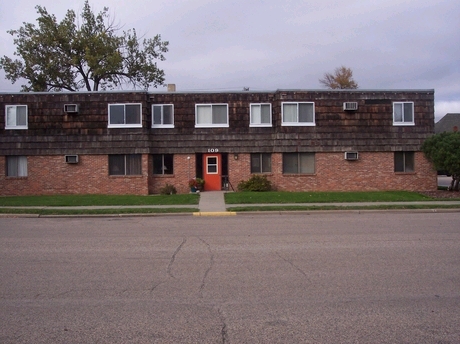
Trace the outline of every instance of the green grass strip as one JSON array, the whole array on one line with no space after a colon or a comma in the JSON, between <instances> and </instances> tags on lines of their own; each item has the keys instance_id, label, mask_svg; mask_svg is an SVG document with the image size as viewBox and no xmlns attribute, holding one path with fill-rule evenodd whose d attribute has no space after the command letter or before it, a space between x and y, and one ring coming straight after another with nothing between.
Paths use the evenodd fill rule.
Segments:
<instances>
[{"instance_id":1,"label":"green grass strip","mask_svg":"<svg viewBox=\"0 0 460 344\"><path fill-rule=\"evenodd\" d=\"M0 197L0 206L109 206L132 205L194 205L199 203L199 195L195 194L178 194L176 195L150 195L146 196L126 195L55 195L33 196L4 196Z\"/></svg>"},{"instance_id":2,"label":"green grass strip","mask_svg":"<svg viewBox=\"0 0 460 344\"><path fill-rule=\"evenodd\" d=\"M280 204L287 203L313 203L352 202L380 202L423 201L434 200L426 195L413 192L401 191L386 191L384 192L238 192L225 194L225 200L227 204L239 204L276 203Z\"/></svg>"},{"instance_id":3,"label":"green grass strip","mask_svg":"<svg viewBox=\"0 0 460 344\"><path fill-rule=\"evenodd\" d=\"M309 211L332 210L395 210L399 209L403 210L406 209L410 210L423 209L460 209L460 205L451 204L443 205L445 204L435 205L417 205L410 204L406 205L385 205L363 206L331 206L327 205L323 206L256 206L236 207L231 207L226 210L236 212L253 212L276 211Z\"/></svg>"},{"instance_id":4,"label":"green grass strip","mask_svg":"<svg viewBox=\"0 0 460 344\"><path fill-rule=\"evenodd\" d=\"M37 215L103 215L130 214L152 214L181 213L191 213L200 211L196 208L133 208L125 209L127 208L107 209L32 209L4 208L0 210L0 214L15 214L22 215L26 214Z\"/></svg>"}]
</instances>

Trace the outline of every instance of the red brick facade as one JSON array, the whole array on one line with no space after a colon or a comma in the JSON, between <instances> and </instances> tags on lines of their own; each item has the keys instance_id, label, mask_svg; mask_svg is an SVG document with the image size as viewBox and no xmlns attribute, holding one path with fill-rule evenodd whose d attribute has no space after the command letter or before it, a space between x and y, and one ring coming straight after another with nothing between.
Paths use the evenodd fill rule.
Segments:
<instances>
[{"instance_id":1,"label":"red brick facade","mask_svg":"<svg viewBox=\"0 0 460 344\"><path fill-rule=\"evenodd\" d=\"M394 173L394 152L359 152L359 160L353 161L344 160L344 153L315 153L315 167L316 173L311 175L283 174L282 154L277 153L272 154L272 172L266 174L275 190L284 191L367 191L390 190L425 191L437 189L437 175L431 164L420 151L415 154L415 173ZM240 154L237 161L229 159L230 169L230 180L235 188L240 181L249 179L251 175L250 170L250 154Z\"/></svg>"},{"instance_id":2,"label":"red brick facade","mask_svg":"<svg viewBox=\"0 0 460 344\"><path fill-rule=\"evenodd\" d=\"M0 175L0 185L3 195L75 194L134 194L143 195L160 193L161 188L168 184L173 185L179 193L189 193L188 179L195 177L196 155L176 154L174 158L174 174L158 176L153 174L152 158L148 155L142 155L142 176L108 176L108 157L101 155L87 155L79 156L79 164L66 164L63 156L28 156L28 176L17 178ZM276 191L358 191L399 190L418 191L435 190L437 186L436 172L420 151L415 154L415 173L394 173L394 152L360 152L358 161L346 161L342 153L315 153L315 167L316 173L309 175L283 174L282 153L272 153L272 172L266 174ZM240 181L250 179L250 154L239 154L237 160L233 155L229 155L229 180L235 189ZM0 169L5 171L5 157L0 158Z\"/></svg>"},{"instance_id":3,"label":"red brick facade","mask_svg":"<svg viewBox=\"0 0 460 344\"><path fill-rule=\"evenodd\" d=\"M136 176L109 176L108 169L108 155L80 155L78 164L67 164L63 156L28 156L27 161L28 177L6 177L4 172L0 176L0 187L2 190L2 195L36 195L69 194L148 194L148 178L147 174L148 160L148 155L142 155L142 175ZM0 168L5 171L5 157L1 158Z\"/></svg>"}]
</instances>

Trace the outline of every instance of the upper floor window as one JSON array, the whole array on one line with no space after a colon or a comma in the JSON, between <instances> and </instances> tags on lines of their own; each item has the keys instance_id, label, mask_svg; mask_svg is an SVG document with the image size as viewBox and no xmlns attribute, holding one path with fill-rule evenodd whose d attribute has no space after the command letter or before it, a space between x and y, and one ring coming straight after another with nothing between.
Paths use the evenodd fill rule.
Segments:
<instances>
[{"instance_id":1,"label":"upper floor window","mask_svg":"<svg viewBox=\"0 0 460 344\"><path fill-rule=\"evenodd\" d=\"M28 120L27 116L28 114L28 110L27 105L6 105L5 112L6 116L5 123L5 129L28 129Z\"/></svg>"},{"instance_id":2,"label":"upper floor window","mask_svg":"<svg viewBox=\"0 0 460 344\"><path fill-rule=\"evenodd\" d=\"M414 103L412 102L394 102L393 105L393 124L396 125L414 125Z\"/></svg>"},{"instance_id":3,"label":"upper floor window","mask_svg":"<svg viewBox=\"0 0 460 344\"><path fill-rule=\"evenodd\" d=\"M152 128L174 128L174 108L172 104L156 104L152 106Z\"/></svg>"},{"instance_id":4,"label":"upper floor window","mask_svg":"<svg viewBox=\"0 0 460 344\"><path fill-rule=\"evenodd\" d=\"M272 115L271 104L267 103L255 104L250 104L250 127L272 127Z\"/></svg>"},{"instance_id":5,"label":"upper floor window","mask_svg":"<svg viewBox=\"0 0 460 344\"><path fill-rule=\"evenodd\" d=\"M314 102L282 102L282 126L315 126L315 117Z\"/></svg>"},{"instance_id":6,"label":"upper floor window","mask_svg":"<svg viewBox=\"0 0 460 344\"><path fill-rule=\"evenodd\" d=\"M142 127L142 118L141 113L142 105L135 103L128 104L109 104L109 119L108 128L137 128Z\"/></svg>"},{"instance_id":7,"label":"upper floor window","mask_svg":"<svg viewBox=\"0 0 460 344\"><path fill-rule=\"evenodd\" d=\"M25 177L28 175L27 170L27 157L25 156L7 156L6 159L6 176L11 177Z\"/></svg>"},{"instance_id":8,"label":"upper floor window","mask_svg":"<svg viewBox=\"0 0 460 344\"><path fill-rule=\"evenodd\" d=\"M229 127L228 114L228 104L196 104L196 122L195 127Z\"/></svg>"}]
</instances>

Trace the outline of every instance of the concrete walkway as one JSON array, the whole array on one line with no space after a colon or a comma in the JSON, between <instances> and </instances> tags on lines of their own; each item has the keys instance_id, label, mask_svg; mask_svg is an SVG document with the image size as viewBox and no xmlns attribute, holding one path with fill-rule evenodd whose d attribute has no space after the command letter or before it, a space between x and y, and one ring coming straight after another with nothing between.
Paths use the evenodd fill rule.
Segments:
<instances>
[{"instance_id":1,"label":"concrete walkway","mask_svg":"<svg viewBox=\"0 0 460 344\"><path fill-rule=\"evenodd\" d=\"M224 197L224 191L208 191L200 193L200 197L199 206L200 213L194 215L215 215L219 214L223 215L227 213L226 208ZM234 213L228 213L229 216Z\"/></svg>"}]
</instances>

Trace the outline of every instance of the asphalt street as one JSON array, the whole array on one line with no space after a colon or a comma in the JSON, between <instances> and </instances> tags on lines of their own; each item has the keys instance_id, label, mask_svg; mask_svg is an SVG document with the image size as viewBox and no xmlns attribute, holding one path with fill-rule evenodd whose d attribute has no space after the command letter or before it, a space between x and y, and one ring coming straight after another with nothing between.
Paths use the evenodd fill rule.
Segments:
<instances>
[{"instance_id":1,"label":"asphalt street","mask_svg":"<svg viewBox=\"0 0 460 344\"><path fill-rule=\"evenodd\" d=\"M395 212L358 212L336 213L239 215L231 217L195 217L175 216L107 218L0 218L0 343L445 343L460 343L460 212L415 213Z\"/></svg>"}]
</instances>

